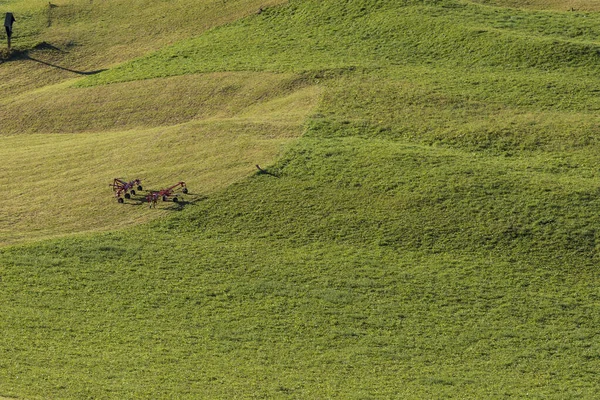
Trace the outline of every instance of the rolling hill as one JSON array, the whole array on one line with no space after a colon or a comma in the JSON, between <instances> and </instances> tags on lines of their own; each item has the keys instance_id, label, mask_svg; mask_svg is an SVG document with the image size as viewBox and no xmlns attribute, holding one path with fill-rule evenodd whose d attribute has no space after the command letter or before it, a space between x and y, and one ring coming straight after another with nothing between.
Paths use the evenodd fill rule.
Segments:
<instances>
[{"instance_id":1,"label":"rolling hill","mask_svg":"<svg viewBox=\"0 0 600 400\"><path fill-rule=\"evenodd\" d=\"M0 396L23 399L72 398L593 398L599 389L595 373L600 366L598 268L598 190L600 15L590 3L531 2L518 9L512 1L406 0L179 1L65 0L56 4L14 0L0 4L17 15L13 54L0 65L5 96L0 102L0 144L2 200L0 238ZM191 192L182 203L162 202L153 210L140 197L118 205L108 185L116 176L141 177L147 190L186 180Z\"/></svg>"}]
</instances>

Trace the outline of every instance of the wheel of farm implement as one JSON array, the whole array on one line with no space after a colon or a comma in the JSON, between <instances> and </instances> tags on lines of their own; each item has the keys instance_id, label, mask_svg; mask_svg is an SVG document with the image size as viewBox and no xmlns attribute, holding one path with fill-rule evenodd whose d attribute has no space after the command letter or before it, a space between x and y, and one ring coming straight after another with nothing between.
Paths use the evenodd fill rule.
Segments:
<instances>
[{"instance_id":1,"label":"wheel of farm implement","mask_svg":"<svg viewBox=\"0 0 600 400\"><path fill-rule=\"evenodd\" d=\"M163 196L162 199L165 203L168 199L168 197L167 196Z\"/></svg>"},{"instance_id":2,"label":"wheel of farm implement","mask_svg":"<svg viewBox=\"0 0 600 400\"><path fill-rule=\"evenodd\" d=\"M124 201L124 199L122 198L118 198L118 203L123 203Z\"/></svg>"},{"instance_id":3,"label":"wheel of farm implement","mask_svg":"<svg viewBox=\"0 0 600 400\"><path fill-rule=\"evenodd\" d=\"M176 197L174 197L173 200L173 202L177 202L175 203L179 202L179 199Z\"/></svg>"},{"instance_id":4,"label":"wheel of farm implement","mask_svg":"<svg viewBox=\"0 0 600 400\"><path fill-rule=\"evenodd\" d=\"M134 196L135 194L136 196L136 194L135 190L130 190L130 194Z\"/></svg>"},{"instance_id":5,"label":"wheel of farm implement","mask_svg":"<svg viewBox=\"0 0 600 400\"><path fill-rule=\"evenodd\" d=\"M131 197L132 196L128 193L125 193L124 197L127 199L130 199Z\"/></svg>"},{"instance_id":6,"label":"wheel of farm implement","mask_svg":"<svg viewBox=\"0 0 600 400\"><path fill-rule=\"evenodd\" d=\"M143 189L143 188L140 184L137 188L138 191L142 191Z\"/></svg>"},{"instance_id":7,"label":"wheel of farm implement","mask_svg":"<svg viewBox=\"0 0 600 400\"><path fill-rule=\"evenodd\" d=\"M183 188L182 192L185 194L189 193L188 192L188 189L187 188Z\"/></svg>"}]
</instances>

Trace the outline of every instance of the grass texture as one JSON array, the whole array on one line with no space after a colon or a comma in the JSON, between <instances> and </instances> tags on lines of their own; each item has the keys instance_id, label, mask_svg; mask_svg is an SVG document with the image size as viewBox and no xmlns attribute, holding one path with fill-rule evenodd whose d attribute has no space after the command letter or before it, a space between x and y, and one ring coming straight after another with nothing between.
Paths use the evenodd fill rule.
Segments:
<instances>
[{"instance_id":1,"label":"grass texture","mask_svg":"<svg viewBox=\"0 0 600 400\"><path fill-rule=\"evenodd\" d=\"M6 195L0 217L6 222L0 230L0 244L87 231L116 229L163 215L155 210L148 210L142 194L136 198L135 207L115 208L115 200L108 185L115 178L130 180L141 178L146 189L158 190L184 180L195 195L187 197L189 201L196 201L255 171L255 164L266 165L281 152L286 143L300 135L303 118L316 102L319 95L318 89L296 85L290 76L269 76L265 74L220 74L171 79L148 86L137 85L115 85L106 91L57 88L21 98L5 107L5 116L10 116L4 127L5 136L0 136L0 156L6 164L0 180Z\"/></svg>"},{"instance_id":2,"label":"grass texture","mask_svg":"<svg viewBox=\"0 0 600 400\"><path fill-rule=\"evenodd\" d=\"M64 70L34 84L24 72L32 60L11 60L0 67L19 74L20 85L0 106L3 115L0 155L7 162L0 179L11 195L2 200L4 247L0 248L0 396L23 398L462 398L594 398L598 392L599 247L598 104L598 13L568 10L540 0L519 9L509 2L353 0L329 1L297 0L256 11L256 3L233 2L245 9L237 17L193 32L183 29L154 51L129 49L123 53L137 58L75 80ZM159 210L115 204L107 186L118 170L156 178L150 184L182 180L190 181L190 201L182 208L163 203ZM65 41L92 21L83 14L69 14L63 5L64 19L35 35L53 34ZM51 188L77 175L81 180L64 202ZM31 54L44 55L55 64L72 56L32 47ZM105 5L106 19L124 4L115 0ZM182 0L169 10L188 10ZM135 26L153 26L144 16ZM73 1L68 7L89 7ZM196 2L198 8L217 4Z\"/></svg>"},{"instance_id":3,"label":"grass texture","mask_svg":"<svg viewBox=\"0 0 600 400\"><path fill-rule=\"evenodd\" d=\"M595 338L598 310L593 200L588 176L556 181L545 168L548 160L514 159L507 163L504 157L475 156L454 150L433 150L411 145L361 139L306 140L271 170L280 177L260 174L163 221L123 232L9 248L3 251L3 330L6 334L2 345L4 393L32 397L76 398L99 395L107 397L286 397L390 398L519 396L528 392L540 397L592 397L597 388L598 347ZM351 168L352 175L333 172ZM382 162L369 162L375 153Z\"/></svg>"}]
</instances>

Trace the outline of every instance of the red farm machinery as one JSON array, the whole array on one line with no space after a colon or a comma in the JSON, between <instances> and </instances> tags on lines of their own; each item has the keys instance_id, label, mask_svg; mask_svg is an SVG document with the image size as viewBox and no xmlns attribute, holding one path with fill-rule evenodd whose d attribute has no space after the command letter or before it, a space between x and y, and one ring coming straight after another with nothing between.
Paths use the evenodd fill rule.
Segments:
<instances>
[{"instance_id":1,"label":"red farm machinery","mask_svg":"<svg viewBox=\"0 0 600 400\"><path fill-rule=\"evenodd\" d=\"M178 194L180 190L184 194L188 194L188 190L185 182L178 182L178 183L170 187L156 191L149 192L146 198L149 203L151 203L150 207L156 206L158 199L162 198L162 201L167 201L170 199L174 202L179 202Z\"/></svg>"},{"instance_id":2,"label":"red farm machinery","mask_svg":"<svg viewBox=\"0 0 600 400\"><path fill-rule=\"evenodd\" d=\"M118 202L123 203L124 199L130 199L132 195L136 195L136 189L141 192L143 189L140 178L127 182L119 178L115 178L112 184L108 185L112 187Z\"/></svg>"}]
</instances>

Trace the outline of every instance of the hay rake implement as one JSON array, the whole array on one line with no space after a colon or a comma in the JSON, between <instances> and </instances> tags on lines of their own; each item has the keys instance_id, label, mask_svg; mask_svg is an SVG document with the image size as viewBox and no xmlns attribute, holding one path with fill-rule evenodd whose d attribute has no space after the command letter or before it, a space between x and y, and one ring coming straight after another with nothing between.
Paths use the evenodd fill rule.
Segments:
<instances>
[{"instance_id":1,"label":"hay rake implement","mask_svg":"<svg viewBox=\"0 0 600 400\"><path fill-rule=\"evenodd\" d=\"M123 203L124 199L130 199L132 195L136 194L135 190L142 191L143 189L140 178L127 182L119 178L115 178L112 184L108 185L112 187L118 202Z\"/></svg>"},{"instance_id":2,"label":"hay rake implement","mask_svg":"<svg viewBox=\"0 0 600 400\"><path fill-rule=\"evenodd\" d=\"M180 191L184 194L188 194L188 190L185 182L178 182L178 183L168 188L150 192L146 197L147 201L150 203L150 207L156 206L158 199L162 198L162 201L167 201L171 198L173 202L179 202L178 193Z\"/></svg>"}]
</instances>

